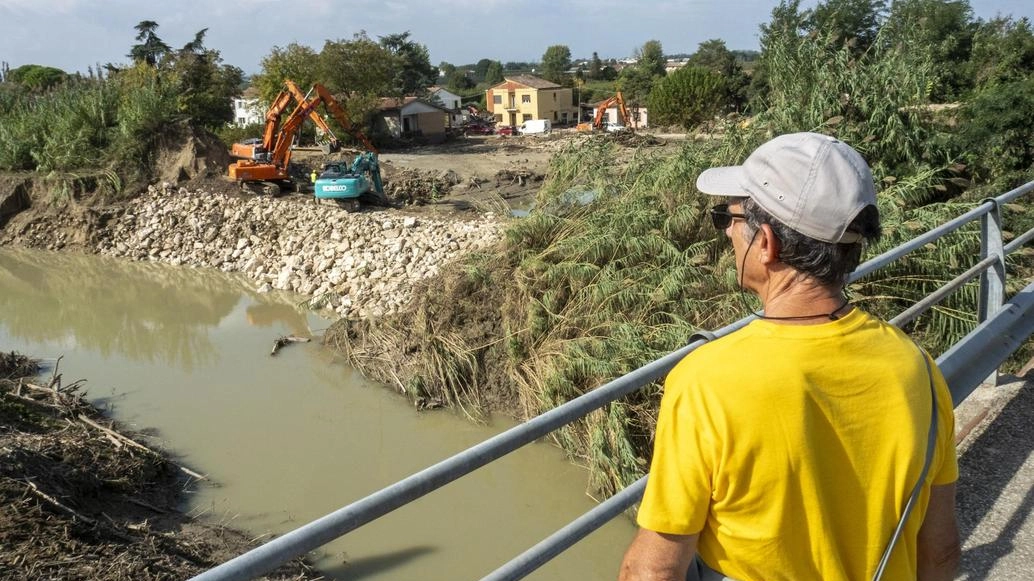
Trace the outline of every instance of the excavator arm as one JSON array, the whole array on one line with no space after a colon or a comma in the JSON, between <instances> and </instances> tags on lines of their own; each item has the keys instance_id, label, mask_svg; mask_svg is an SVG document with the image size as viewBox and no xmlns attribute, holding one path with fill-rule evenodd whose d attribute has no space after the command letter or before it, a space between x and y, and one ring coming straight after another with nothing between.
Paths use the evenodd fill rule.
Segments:
<instances>
[{"instance_id":1,"label":"excavator arm","mask_svg":"<svg viewBox=\"0 0 1034 581\"><path fill-rule=\"evenodd\" d=\"M366 150L376 152L377 150L361 130L353 125L347 113L344 109L323 85L319 84L315 84L313 88L318 97L346 131L361 142L362 142Z\"/></svg>"},{"instance_id":2,"label":"excavator arm","mask_svg":"<svg viewBox=\"0 0 1034 581\"><path fill-rule=\"evenodd\" d=\"M279 93L266 113L264 132L261 142L257 143L253 140L242 143L234 143L231 147L231 155L237 158L259 160L267 157L273 148L277 133L279 132L281 116L290 104L292 97L291 93L285 90Z\"/></svg>"},{"instance_id":3,"label":"excavator arm","mask_svg":"<svg viewBox=\"0 0 1034 581\"><path fill-rule=\"evenodd\" d=\"M306 117L315 113L316 107L319 103L319 99L315 97L307 101L302 101L288 117L281 128L275 142L271 157L271 162L285 173L291 157L291 148L295 133L299 130Z\"/></svg>"},{"instance_id":4,"label":"excavator arm","mask_svg":"<svg viewBox=\"0 0 1034 581\"><path fill-rule=\"evenodd\" d=\"M327 137L333 151L337 149L338 139L323 117L322 117L314 107L309 112L308 116L322 134ZM304 103L309 101L309 95L303 94L294 82L286 79L285 84L298 103ZM314 91L310 90L310 95Z\"/></svg>"},{"instance_id":5,"label":"excavator arm","mask_svg":"<svg viewBox=\"0 0 1034 581\"><path fill-rule=\"evenodd\" d=\"M598 130L603 128L603 119L606 114L606 111L617 101L617 97L610 97L604 101L598 106L596 114L594 118L592 127Z\"/></svg>"},{"instance_id":6,"label":"excavator arm","mask_svg":"<svg viewBox=\"0 0 1034 581\"><path fill-rule=\"evenodd\" d=\"M615 99L620 117L625 128L630 129L632 128L632 119L628 109L621 93L617 92Z\"/></svg>"}]
</instances>

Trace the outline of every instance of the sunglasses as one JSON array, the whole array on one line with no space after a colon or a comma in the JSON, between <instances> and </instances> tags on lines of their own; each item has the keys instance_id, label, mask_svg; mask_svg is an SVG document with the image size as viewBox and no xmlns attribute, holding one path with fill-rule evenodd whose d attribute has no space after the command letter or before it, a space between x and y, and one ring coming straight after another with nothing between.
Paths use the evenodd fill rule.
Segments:
<instances>
[{"instance_id":1,"label":"sunglasses","mask_svg":"<svg viewBox=\"0 0 1034 581\"><path fill-rule=\"evenodd\" d=\"M725 230L730 226L735 218L745 219L747 217L743 214L733 213L729 211L729 204L717 204L709 210L713 225L718 230Z\"/></svg>"}]
</instances>

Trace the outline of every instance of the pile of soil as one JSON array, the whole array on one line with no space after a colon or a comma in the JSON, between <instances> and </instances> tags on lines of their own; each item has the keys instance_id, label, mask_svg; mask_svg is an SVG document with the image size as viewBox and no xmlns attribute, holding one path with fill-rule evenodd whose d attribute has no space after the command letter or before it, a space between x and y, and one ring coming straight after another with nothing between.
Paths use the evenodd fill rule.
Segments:
<instances>
[{"instance_id":1,"label":"pile of soil","mask_svg":"<svg viewBox=\"0 0 1034 581\"><path fill-rule=\"evenodd\" d=\"M27 580L73 579L94 580L186 579L250 549L253 544L240 532L195 522L181 511L185 489L197 482L165 455L139 444L143 436L113 426L79 394L79 382L64 387L56 370L48 385L38 385L27 379L35 373L36 362L15 353L0 355L0 548L0 570L4 578ZM307 565L297 561L283 567L266 579L320 579Z\"/></svg>"},{"instance_id":2,"label":"pile of soil","mask_svg":"<svg viewBox=\"0 0 1034 581\"><path fill-rule=\"evenodd\" d=\"M437 201L448 195L452 187L460 182L460 178L455 172L411 169L405 169L386 173L384 180L384 187L385 193L389 200L396 204L413 205L420 205Z\"/></svg>"},{"instance_id":3,"label":"pile of soil","mask_svg":"<svg viewBox=\"0 0 1034 581\"><path fill-rule=\"evenodd\" d=\"M649 134L635 132L626 130L617 132L607 133L608 139L625 147L631 148L660 146L665 145L665 141Z\"/></svg>"}]
</instances>

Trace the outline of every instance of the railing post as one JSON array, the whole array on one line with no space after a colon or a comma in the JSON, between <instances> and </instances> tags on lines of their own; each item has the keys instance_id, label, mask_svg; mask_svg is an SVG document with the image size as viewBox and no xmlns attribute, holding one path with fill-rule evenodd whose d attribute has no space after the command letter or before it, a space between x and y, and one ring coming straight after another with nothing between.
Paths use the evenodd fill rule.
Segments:
<instances>
[{"instance_id":1,"label":"railing post","mask_svg":"<svg viewBox=\"0 0 1034 581\"><path fill-rule=\"evenodd\" d=\"M994 264L981 274L979 283L978 312L978 322L983 323L993 316L1002 306L1005 300L1005 280L1006 274L1004 244L1002 231L1000 207L997 200L990 198L983 201L993 203L993 208L981 217L981 260L992 256L997 258ZM993 385L998 385L998 370L996 369L984 382Z\"/></svg>"}]
</instances>

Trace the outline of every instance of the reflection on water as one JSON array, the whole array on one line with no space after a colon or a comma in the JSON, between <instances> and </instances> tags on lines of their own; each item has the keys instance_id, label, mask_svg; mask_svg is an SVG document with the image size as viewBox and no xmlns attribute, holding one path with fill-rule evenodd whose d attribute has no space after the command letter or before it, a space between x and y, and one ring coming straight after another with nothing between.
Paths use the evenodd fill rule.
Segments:
<instances>
[{"instance_id":1,"label":"reflection on water","mask_svg":"<svg viewBox=\"0 0 1034 581\"><path fill-rule=\"evenodd\" d=\"M5 250L0 256L0 310L10 334L32 340L51 340L64 337L69 344L97 351L104 355L119 353L123 356L144 361L191 367L211 360L213 351L206 330L226 316L238 301L240 293L228 291L224 283L211 285L213 277L224 278L219 273L167 268L152 264L123 264L94 257L65 254Z\"/></svg>"},{"instance_id":2,"label":"reflection on water","mask_svg":"<svg viewBox=\"0 0 1034 581\"><path fill-rule=\"evenodd\" d=\"M291 344L270 358L271 341L284 334L306 335L328 323L298 309L299 297L251 292L243 281L215 272L50 253L0 250L0 348L45 358L64 356L62 370L70 381L85 376L92 401L110 403L116 418L138 428L153 428L186 465L209 474L219 486L203 487L192 498L191 509L207 518L264 535L284 533L448 457L501 431L508 422L481 427L449 413L420 413L390 390L371 384L316 342ZM321 568L332 578L380 581L420 579L429 581L479 578L547 536L592 506L584 494L586 477L553 447L535 444L333 542L317 552ZM529 578L533 579L612 579L633 526L621 519L604 527Z\"/></svg>"}]
</instances>

